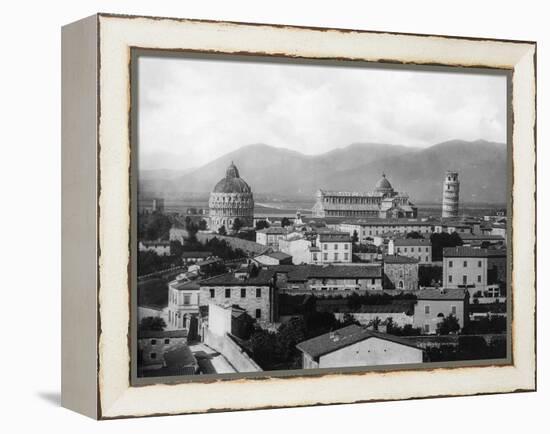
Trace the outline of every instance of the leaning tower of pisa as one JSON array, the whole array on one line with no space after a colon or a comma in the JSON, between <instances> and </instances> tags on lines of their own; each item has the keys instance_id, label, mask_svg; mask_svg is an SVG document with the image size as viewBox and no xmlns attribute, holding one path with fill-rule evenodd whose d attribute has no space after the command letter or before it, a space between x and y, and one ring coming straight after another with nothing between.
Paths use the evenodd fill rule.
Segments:
<instances>
[{"instance_id":1,"label":"leaning tower of pisa","mask_svg":"<svg viewBox=\"0 0 550 434\"><path fill-rule=\"evenodd\" d=\"M445 179L443 187L442 218L454 217L458 217L459 191L459 187L458 172L451 171L447 171L445 175Z\"/></svg>"}]
</instances>

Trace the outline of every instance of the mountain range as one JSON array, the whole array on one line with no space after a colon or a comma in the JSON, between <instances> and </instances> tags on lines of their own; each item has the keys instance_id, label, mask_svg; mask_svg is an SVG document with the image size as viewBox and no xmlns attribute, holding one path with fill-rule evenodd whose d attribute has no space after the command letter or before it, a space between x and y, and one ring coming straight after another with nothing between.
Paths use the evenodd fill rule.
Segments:
<instances>
[{"instance_id":1,"label":"mountain range","mask_svg":"<svg viewBox=\"0 0 550 434\"><path fill-rule=\"evenodd\" d=\"M355 191L372 191L377 180L385 173L395 190L409 193L412 202L437 202L441 200L443 178L446 170L455 170L459 172L461 201L477 203L501 203L506 201L507 150L505 144L481 140L473 141L452 140L424 148L417 148L395 145L368 143L356 143L321 154L311 156L283 148L278 148L263 144L246 145L200 167L183 171L171 170L140 170L140 195L157 195L169 198L177 198L190 193L208 193L223 176L228 165L233 161L238 168L241 176L251 187L256 195L269 195L293 198L312 198L317 189Z\"/></svg>"}]
</instances>

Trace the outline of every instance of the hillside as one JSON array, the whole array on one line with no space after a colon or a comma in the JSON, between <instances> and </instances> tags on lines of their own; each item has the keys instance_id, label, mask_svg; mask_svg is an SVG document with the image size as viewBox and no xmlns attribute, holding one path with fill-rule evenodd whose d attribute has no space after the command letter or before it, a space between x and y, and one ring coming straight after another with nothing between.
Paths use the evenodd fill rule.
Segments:
<instances>
[{"instance_id":1,"label":"hillside","mask_svg":"<svg viewBox=\"0 0 550 434\"><path fill-rule=\"evenodd\" d=\"M453 140L422 149L402 146L365 143L357 143L322 154L310 156L286 149L260 144L246 146L225 155L201 167L179 175L170 170L170 176L155 177L153 172L148 172L140 181L141 194L156 194L175 198L185 193L207 193L224 176L226 167L233 160L238 167L241 175L251 186L255 193L295 197L311 197L318 188L338 190L370 191L384 171L395 189L408 192L412 200L418 202L440 201L444 172L448 169L459 170L461 183L461 200L471 202L502 202L506 200L506 147L502 144L483 141L470 142Z\"/></svg>"}]
</instances>

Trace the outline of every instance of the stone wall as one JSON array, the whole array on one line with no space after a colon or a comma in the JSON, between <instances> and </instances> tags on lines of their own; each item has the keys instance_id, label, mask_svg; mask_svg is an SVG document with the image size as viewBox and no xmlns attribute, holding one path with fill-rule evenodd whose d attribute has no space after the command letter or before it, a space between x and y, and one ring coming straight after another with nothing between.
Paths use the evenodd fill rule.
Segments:
<instances>
[{"instance_id":1,"label":"stone wall","mask_svg":"<svg viewBox=\"0 0 550 434\"><path fill-rule=\"evenodd\" d=\"M414 291L418 289L418 263L403 263L395 264L385 263L384 266L385 281L384 286L389 289L400 289L408 291Z\"/></svg>"}]
</instances>

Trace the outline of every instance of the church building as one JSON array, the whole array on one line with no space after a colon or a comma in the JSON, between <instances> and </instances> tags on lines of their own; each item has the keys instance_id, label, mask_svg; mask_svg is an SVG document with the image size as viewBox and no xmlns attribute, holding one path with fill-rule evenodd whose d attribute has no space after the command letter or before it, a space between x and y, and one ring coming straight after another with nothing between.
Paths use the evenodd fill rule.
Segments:
<instances>
[{"instance_id":1,"label":"church building","mask_svg":"<svg viewBox=\"0 0 550 434\"><path fill-rule=\"evenodd\" d=\"M313 216L322 218L331 217L366 218L417 218L417 209L415 205L409 201L409 196L405 193L395 192L384 173L381 178L376 184L373 192L356 192L336 191L318 190L316 197L316 202L312 210Z\"/></svg>"}]
</instances>

